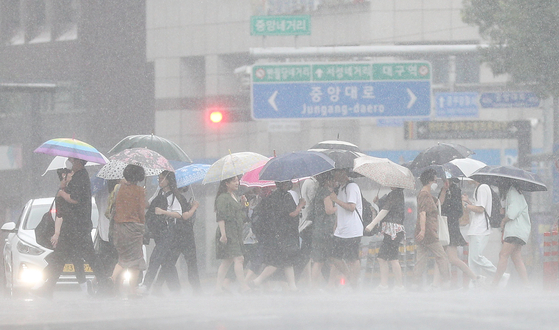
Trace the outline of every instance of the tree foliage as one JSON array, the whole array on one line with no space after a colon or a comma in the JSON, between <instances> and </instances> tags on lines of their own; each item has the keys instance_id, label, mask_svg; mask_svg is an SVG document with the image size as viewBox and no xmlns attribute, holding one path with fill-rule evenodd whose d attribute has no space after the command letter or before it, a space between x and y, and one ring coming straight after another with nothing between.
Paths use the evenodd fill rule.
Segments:
<instances>
[{"instance_id":1,"label":"tree foliage","mask_svg":"<svg viewBox=\"0 0 559 330\"><path fill-rule=\"evenodd\" d=\"M559 0L463 0L463 9L462 13L464 22L478 26L480 34L489 42L489 48L482 49L482 57L491 67L494 74L509 73L515 82L532 85L534 90L542 95L559 97Z\"/></svg>"}]
</instances>

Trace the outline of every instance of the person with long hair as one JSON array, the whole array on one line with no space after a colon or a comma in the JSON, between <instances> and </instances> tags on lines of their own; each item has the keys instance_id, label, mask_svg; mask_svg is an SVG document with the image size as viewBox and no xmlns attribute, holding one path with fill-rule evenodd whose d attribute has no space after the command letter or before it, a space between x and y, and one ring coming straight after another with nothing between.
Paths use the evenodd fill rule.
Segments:
<instances>
[{"instance_id":1,"label":"person with long hair","mask_svg":"<svg viewBox=\"0 0 559 330\"><path fill-rule=\"evenodd\" d=\"M156 197L152 200L145 217L150 218L148 229L153 232L155 247L150 257L148 269L143 282L142 291L148 292L157 275L156 288L161 289L162 284L166 281L169 290L176 293L180 291L180 284L175 264L177 259L173 260L172 250L175 239L176 222L182 218L183 212L181 204L179 199L181 195L177 189L175 173L165 170L158 177L160 190Z\"/></svg>"},{"instance_id":2,"label":"person with long hair","mask_svg":"<svg viewBox=\"0 0 559 330\"><path fill-rule=\"evenodd\" d=\"M380 283L376 290L379 292L385 292L389 291L388 283L389 269L390 265L394 276L394 292L400 292L404 291L401 267L399 260L399 250L400 242L405 239L405 229L403 225L405 213L405 205L403 189L399 188L391 188L391 192L376 202L380 206L380 211L370 224L364 230L370 233L377 224L381 226L381 232L384 238L378 254L377 260L379 261L380 273Z\"/></svg>"},{"instance_id":3,"label":"person with long hair","mask_svg":"<svg viewBox=\"0 0 559 330\"><path fill-rule=\"evenodd\" d=\"M246 215L244 207L247 200L244 195L239 198L235 195L239 187L239 178L235 176L221 181L217 192L214 204L214 209L218 226L216 230L216 258L222 260L217 273L216 293L222 293L227 290L224 286L225 277L231 265L234 264L234 270L237 280L240 285L240 292L245 293L251 290L245 280L244 271L243 240L242 233L243 225Z\"/></svg>"},{"instance_id":4,"label":"person with long hair","mask_svg":"<svg viewBox=\"0 0 559 330\"><path fill-rule=\"evenodd\" d=\"M528 209L528 205L521 189L510 180L502 178L498 185L500 195L505 205L505 216L501 223L501 229L503 232L503 243L502 248L499 254L499 259L492 285L497 287L507 267L509 257L511 258L520 277L525 287L529 288L530 286L525 265L522 259L521 250L522 246L526 244L529 238L531 230L531 224Z\"/></svg>"},{"instance_id":5,"label":"person with long hair","mask_svg":"<svg viewBox=\"0 0 559 330\"><path fill-rule=\"evenodd\" d=\"M310 256L312 261L311 276L311 284L313 289L316 289L320 281L322 273L322 269L325 263L329 262L332 256L333 242L333 236L336 224L336 214L337 208L332 200L330 196L334 190L335 186L335 182L331 172L327 172L322 174L317 175L316 179L318 183L318 189L314 195L313 199L310 203L308 214L308 220L312 221L312 247Z\"/></svg>"},{"instance_id":6,"label":"person with long hair","mask_svg":"<svg viewBox=\"0 0 559 330\"><path fill-rule=\"evenodd\" d=\"M441 204L441 212L443 216L447 216L450 240L449 245L444 247L446 253L449 260L450 264L454 265L460 269L464 274L470 278L475 285L481 284L486 278L482 275L476 275L465 262L458 257L458 246L465 246L468 244L462 235L460 230L459 219L463 214L462 193L460 188L456 183L457 179L452 178L445 181L439 195L439 199ZM438 281L438 271L435 272Z\"/></svg>"},{"instance_id":7,"label":"person with long hair","mask_svg":"<svg viewBox=\"0 0 559 330\"><path fill-rule=\"evenodd\" d=\"M138 276L140 271L145 269L146 265L142 249L144 232L145 214L145 189L137 185L140 181L144 180L145 174L144 170L141 166L133 165L127 165L123 172L124 180L122 180L116 194L114 221L114 225L112 234L114 245L118 253L118 262L115 266L111 277L112 281L119 286L123 282L119 277L123 270L127 269L130 274L129 287L131 297L137 297L136 290Z\"/></svg>"}]
</instances>

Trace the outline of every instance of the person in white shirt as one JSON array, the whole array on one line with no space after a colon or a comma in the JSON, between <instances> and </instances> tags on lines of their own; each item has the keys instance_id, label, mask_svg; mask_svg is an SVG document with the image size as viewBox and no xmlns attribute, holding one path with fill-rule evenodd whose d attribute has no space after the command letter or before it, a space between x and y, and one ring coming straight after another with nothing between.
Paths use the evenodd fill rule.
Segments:
<instances>
[{"instance_id":1,"label":"person in white shirt","mask_svg":"<svg viewBox=\"0 0 559 330\"><path fill-rule=\"evenodd\" d=\"M468 261L469 267L475 274L482 275L482 269L494 276L496 269L495 265L483 255L484 250L488 242L491 229L486 214L491 214L492 210L492 193L490 187L486 184L480 184L479 182L473 181L476 186L473 197L475 201L471 202L467 195L462 195L464 210L470 212L470 227L468 232L469 240L469 252Z\"/></svg>"},{"instance_id":2,"label":"person in white shirt","mask_svg":"<svg viewBox=\"0 0 559 330\"><path fill-rule=\"evenodd\" d=\"M361 238L363 235L363 224L361 220L362 206L361 192L357 184L349 180L349 169L335 169L333 172L335 181L339 184L339 190L337 195L334 191L330 197L333 202L341 207L337 207L337 222L334 234L334 239L332 257L333 263L341 272L347 276L349 284L356 290L358 284L360 269L359 250Z\"/></svg>"}]
</instances>

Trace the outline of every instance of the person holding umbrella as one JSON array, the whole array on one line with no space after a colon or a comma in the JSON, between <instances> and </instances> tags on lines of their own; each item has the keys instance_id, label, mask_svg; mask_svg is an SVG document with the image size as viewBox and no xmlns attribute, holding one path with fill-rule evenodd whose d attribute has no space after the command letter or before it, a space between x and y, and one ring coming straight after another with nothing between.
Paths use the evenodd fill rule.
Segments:
<instances>
[{"instance_id":1,"label":"person holding umbrella","mask_svg":"<svg viewBox=\"0 0 559 330\"><path fill-rule=\"evenodd\" d=\"M267 223L266 230L268 232L267 239L264 243L264 263L267 265L259 276L253 281L254 285L259 286L279 268L283 268L289 287L289 291L297 291L293 266L299 250L299 216L306 202L302 197L297 205L289 191L294 187L292 181L284 181L282 182L276 182L277 189L268 196L264 201L267 214L264 216Z\"/></svg>"},{"instance_id":2,"label":"person holding umbrella","mask_svg":"<svg viewBox=\"0 0 559 330\"><path fill-rule=\"evenodd\" d=\"M34 291L37 295L47 297L52 297L55 286L63 270L63 268L67 260L72 260L73 257L82 258L91 266L100 284L104 284L109 280L101 275L105 273L99 268L103 266L98 261L95 251L91 235L92 226L91 215L92 210L90 181L88 173L84 166L88 161L71 157L70 156L69 161L72 165L72 175L69 181L65 180L61 182L61 188L57 195L69 203L69 207L66 213L62 223L59 237L54 237L52 242L55 248L51 261L45 270L46 278L44 285Z\"/></svg>"},{"instance_id":3,"label":"person holding umbrella","mask_svg":"<svg viewBox=\"0 0 559 330\"><path fill-rule=\"evenodd\" d=\"M448 262L447 256L439 240L438 231L438 211L435 198L430 193L437 189L436 180L436 170L431 168L423 172L420 176L420 180L423 186L417 197L417 222L415 230L415 238L417 246L417 260L413 271L416 281L419 282L422 276L428 260L428 251L433 254L440 270L443 283L443 288L449 286L450 278Z\"/></svg>"},{"instance_id":4,"label":"person holding umbrella","mask_svg":"<svg viewBox=\"0 0 559 330\"><path fill-rule=\"evenodd\" d=\"M243 225L246 215L244 208L247 200L244 195L239 198L234 194L238 191L239 185L239 179L237 175L220 181L214 204L218 226L216 230L216 258L222 260L217 273L216 293L221 293L226 291L224 284L225 278L230 267L233 263L236 277L241 286L240 293L246 293L251 290L245 280L244 271L243 240L242 233Z\"/></svg>"},{"instance_id":5,"label":"person holding umbrella","mask_svg":"<svg viewBox=\"0 0 559 330\"><path fill-rule=\"evenodd\" d=\"M501 198L505 203L505 216L501 223L501 229L503 232L503 245L499 255L499 259L492 285L497 287L507 267L509 257L511 258L520 277L526 288L530 287L527 274L526 268L522 259L521 250L522 246L528 241L531 229L531 224L528 209L528 205L522 191L511 179L501 178L498 184L499 191Z\"/></svg>"},{"instance_id":6,"label":"person holding umbrella","mask_svg":"<svg viewBox=\"0 0 559 330\"><path fill-rule=\"evenodd\" d=\"M361 239L363 235L363 224L361 220L361 214L363 214L362 198L360 188L356 183L349 180L349 169L333 169L334 178L339 186L338 193L332 192L330 196L331 200L340 207L337 208L337 222L333 240L333 244L332 261L335 267L345 275L353 289L357 289L358 285L360 269L359 250Z\"/></svg>"},{"instance_id":7,"label":"person holding umbrella","mask_svg":"<svg viewBox=\"0 0 559 330\"><path fill-rule=\"evenodd\" d=\"M124 170L123 174L124 178L121 182L116 194L114 219L113 240L114 245L118 252L118 263L115 265L111 279L116 284L118 280L118 287L122 282L119 278L120 274L127 268L131 276L130 277L130 297L137 297L136 290L139 272L146 268L142 247L143 243L145 216L145 189L137 184L144 179L145 171L141 166L133 165L128 165Z\"/></svg>"}]
</instances>

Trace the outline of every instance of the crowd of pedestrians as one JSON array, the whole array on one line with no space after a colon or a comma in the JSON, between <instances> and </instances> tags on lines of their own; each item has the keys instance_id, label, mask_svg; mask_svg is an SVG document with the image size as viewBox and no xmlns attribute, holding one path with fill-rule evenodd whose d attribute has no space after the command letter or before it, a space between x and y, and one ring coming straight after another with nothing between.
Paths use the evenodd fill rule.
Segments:
<instances>
[{"instance_id":1,"label":"crowd of pedestrians","mask_svg":"<svg viewBox=\"0 0 559 330\"><path fill-rule=\"evenodd\" d=\"M463 194L457 179L438 178L435 169L426 169L420 176L421 187L417 195L417 219L414 235L416 256L412 285L405 287L399 257L400 244L406 239L404 193L402 188L390 188L390 192L381 198L374 197L376 215L370 224L363 224L364 206L369 208L349 168L337 168L305 180L300 189L295 189L292 181L275 182L275 187L253 188L239 195L239 177L235 176L220 181L214 203L216 225L215 244L216 259L221 260L217 273L215 294L228 294L232 292L231 283L235 282L241 294L280 289L291 293L309 291L359 290L361 268L360 255L362 236L373 231L383 238L377 257L380 270L380 282L376 292L419 290L426 286L423 275L431 254L435 260L435 277L427 286L435 290L450 289L450 265L457 266L471 281L470 287L496 287L510 276L505 271L510 257L524 285L529 287L527 272L521 256L521 247L527 243L531 228L526 201L520 187L510 180L501 179L498 186L502 208L503 244L497 267L483 255L491 230L487 216L492 213L494 191L487 185L470 180L476 186L472 197ZM139 185L145 178L144 168L130 164L123 171L124 180L109 184L110 194L96 196L103 215L99 225L99 248L96 254L91 236L91 193L89 177L82 160L70 158L72 169L61 178L60 188L56 198L57 208L56 230L52 240L54 252L48 261L45 285L34 290L36 295L50 296L65 264L85 262L91 266L96 278L95 283L85 282L85 276L78 274L83 291L113 294L126 290L127 297L140 297L150 292L158 295L165 283L170 292L179 293L181 289L176 263L182 253L188 268L188 278L194 293L201 293L193 225L199 203L187 200L179 189L174 172L164 171L158 176L159 188L153 197L146 201L145 188ZM448 217L449 244L439 241L439 214ZM470 220L467 241L461 234L459 221L466 212ZM146 266L144 246L151 238L156 244ZM458 257L458 247L469 245L469 258L467 264ZM393 272L393 284L389 280L389 269ZM128 285L122 286L126 278Z\"/></svg>"}]
</instances>

